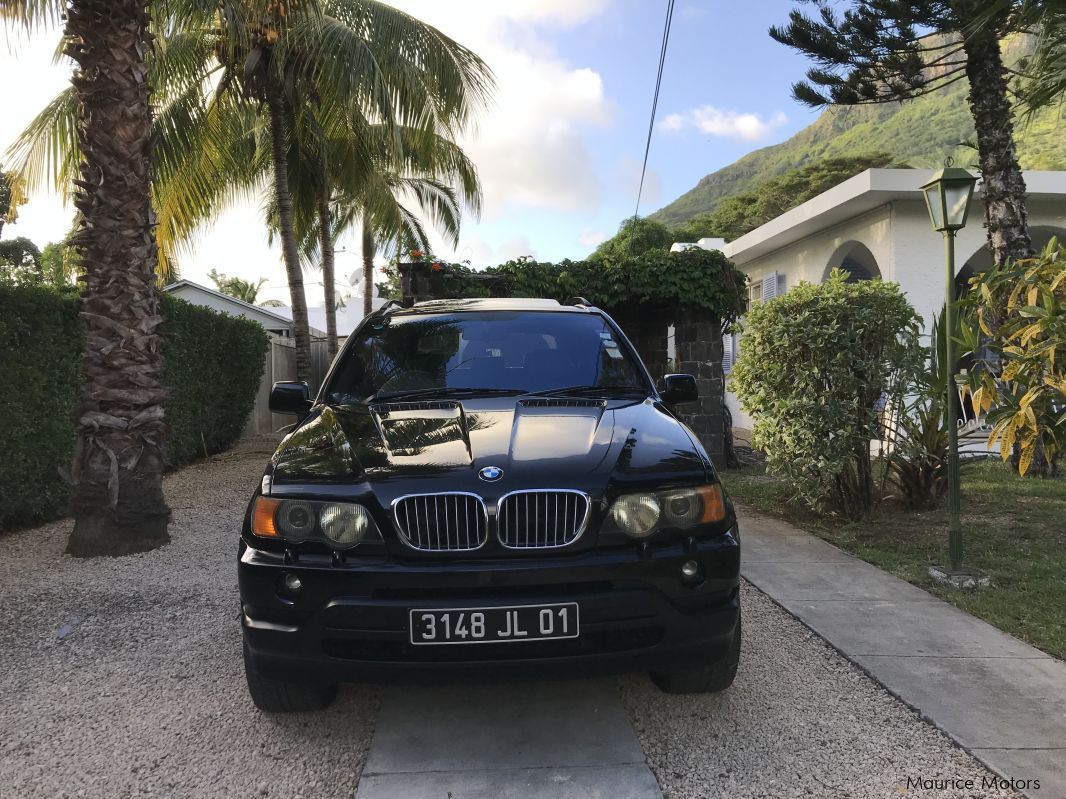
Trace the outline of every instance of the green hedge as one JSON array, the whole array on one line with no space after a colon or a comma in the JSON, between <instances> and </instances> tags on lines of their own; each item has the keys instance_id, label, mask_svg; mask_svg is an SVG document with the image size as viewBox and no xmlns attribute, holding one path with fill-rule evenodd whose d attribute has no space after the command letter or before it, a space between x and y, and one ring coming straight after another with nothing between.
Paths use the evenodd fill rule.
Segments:
<instances>
[{"instance_id":1,"label":"green hedge","mask_svg":"<svg viewBox=\"0 0 1066 799\"><path fill-rule=\"evenodd\" d=\"M0 530L44 521L65 513L69 490L59 471L69 469L74 439L73 417L80 392L80 336L76 293L37 287L0 286L0 447ZM253 405L262 374L268 341L263 329L252 321L228 316L163 295L163 382L170 392L166 410L170 433L166 447L167 467L176 468L203 454L223 451L237 441Z\"/></svg>"}]
</instances>

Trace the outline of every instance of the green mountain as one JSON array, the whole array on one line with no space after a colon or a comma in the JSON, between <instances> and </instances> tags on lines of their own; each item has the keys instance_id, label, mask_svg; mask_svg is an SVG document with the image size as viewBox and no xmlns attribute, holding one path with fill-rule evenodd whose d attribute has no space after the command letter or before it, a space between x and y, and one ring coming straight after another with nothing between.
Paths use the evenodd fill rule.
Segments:
<instances>
[{"instance_id":1,"label":"green mountain","mask_svg":"<svg viewBox=\"0 0 1066 799\"><path fill-rule=\"evenodd\" d=\"M962 80L926 96L900 104L826 109L815 122L784 142L754 151L732 164L702 178L695 187L650 217L673 226L715 209L722 199L754 188L759 183L826 158L850 157L875 152L889 154L896 163L929 168L941 167L949 155L961 166L975 166L978 157L972 145L976 140L967 101L968 84ZM1066 137L1060 109L1048 109L1029 122L1017 120L1015 133L1020 161L1024 169L1066 169Z\"/></svg>"}]
</instances>

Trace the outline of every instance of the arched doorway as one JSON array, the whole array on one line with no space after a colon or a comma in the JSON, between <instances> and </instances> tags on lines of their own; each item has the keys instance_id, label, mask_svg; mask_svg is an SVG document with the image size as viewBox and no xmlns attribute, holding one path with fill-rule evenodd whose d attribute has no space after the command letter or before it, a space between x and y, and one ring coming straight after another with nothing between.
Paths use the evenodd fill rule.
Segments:
<instances>
[{"instance_id":1,"label":"arched doorway","mask_svg":"<svg viewBox=\"0 0 1066 799\"><path fill-rule=\"evenodd\" d=\"M829 260L822 278L823 283L829 276L830 272L834 269L840 269L848 274L846 280L850 283L865 280L880 279L882 276L876 260L871 251L862 243L858 241L848 241L838 247Z\"/></svg>"}]
</instances>

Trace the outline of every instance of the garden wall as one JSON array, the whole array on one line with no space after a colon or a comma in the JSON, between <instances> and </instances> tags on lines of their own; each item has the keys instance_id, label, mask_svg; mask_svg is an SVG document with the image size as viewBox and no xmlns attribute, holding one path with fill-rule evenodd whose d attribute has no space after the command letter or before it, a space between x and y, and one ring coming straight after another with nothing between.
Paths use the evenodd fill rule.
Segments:
<instances>
[{"instance_id":1,"label":"garden wall","mask_svg":"<svg viewBox=\"0 0 1066 799\"><path fill-rule=\"evenodd\" d=\"M74 415L79 396L81 336L78 323L78 295L44 288L0 286L0 448L0 530L41 522L65 513L69 488L60 473L69 469L74 439ZM163 383L170 391L165 413L170 429L165 449L167 468L175 468L203 455L225 450L239 438L253 405L262 373L268 338L259 325L162 295Z\"/></svg>"}]
</instances>

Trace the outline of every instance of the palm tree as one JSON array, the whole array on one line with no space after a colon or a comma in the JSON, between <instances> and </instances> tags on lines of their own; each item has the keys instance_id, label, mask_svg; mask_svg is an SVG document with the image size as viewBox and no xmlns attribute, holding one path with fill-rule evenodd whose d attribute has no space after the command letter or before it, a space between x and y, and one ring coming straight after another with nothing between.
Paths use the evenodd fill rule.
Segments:
<instances>
[{"instance_id":1,"label":"palm tree","mask_svg":"<svg viewBox=\"0 0 1066 799\"><path fill-rule=\"evenodd\" d=\"M79 65L72 81L77 103L76 134L81 157L74 203L79 212L79 226L71 240L84 266L84 284L80 313L83 336L84 397L76 422L77 436L72 472L75 525L67 549L73 555L122 554L155 548L168 540L169 511L162 492L164 418L162 401L159 299L155 283L156 251L150 195L152 152L152 112L145 63L152 47L147 0L73 0L69 3L0 1L0 16L31 26L66 13L64 52Z\"/></svg>"},{"instance_id":2,"label":"palm tree","mask_svg":"<svg viewBox=\"0 0 1066 799\"><path fill-rule=\"evenodd\" d=\"M290 151L291 181L296 196L294 226L306 259L312 262L320 261L322 266L329 350L331 357L337 352L334 256L334 241L339 235L358 224L361 228L364 274L364 315L371 313L373 261L379 239L384 246L429 248L425 218L453 244L457 243L463 204L478 214L481 204L481 191L475 166L449 135L405 126L374 125L355 136L325 143L319 140L295 147ZM398 140L400 145L399 160L390 151ZM275 207L268 213L276 227L278 218Z\"/></svg>"},{"instance_id":3,"label":"palm tree","mask_svg":"<svg viewBox=\"0 0 1066 799\"><path fill-rule=\"evenodd\" d=\"M322 142L344 137L357 139L370 127L369 120L382 120L387 129L408 124L430 129L451 129L465 122L471 110L483 100L489 84L489 70L478 57L435 29L376 0L330 0L317 6L275 3L250 15L238 4L228 3L226 23L250 34L237 36L237 42L250 41L249 47L226 47L216 97L239 85L241 98L252 98L267 109L266 127L269 135L273 203L277 210L278 230L291 293L298 379L310 379L310 337L296 229L289 157L293 142L313 132ZM330 245L322 248L327 261L333 256ZM347 151L366 154L366 147L357 147Z\"/></svg>"},{"instance_id":4,"label":"palm tree","mask_svg":"<svg viewBox=\"0 0 1066 799\"><path fill-rule=\"evenodd\" d=\"M301 210L294 205L289 159L294 140L312 130L325 139L358 137L373 124L457 131L488 94L492 74L478 57L439 31L377 0L330 0L283 3L277 0L171 0L166 18L157 24L160 46L152 65L152 79L160 94L153 200L158 214L157 238L168 261L195 228L237 197L257 194L269 180L291 297L299 379L310 378L310 340L303 280L293 219ZM51 176L61 183L70 179L72 141L64 132L70 103L58 97L31 125L15 147L28 178ZM400 159L398 141L385 156ZM369 149L356 148L365 158Z\"/></svg>"},{"instance_id":5,"label":"palm tree","mask_svg":"<svg viewBox=\"0 0 1066 799\"><path fill-rule=\"evenodd\" d=\"M220 292L253 305L257 302L259 292L268 281L265 277L254 282L236 277L230 277L213 269L209 272L209 276Z\"/></svg>"}]
</instances>

